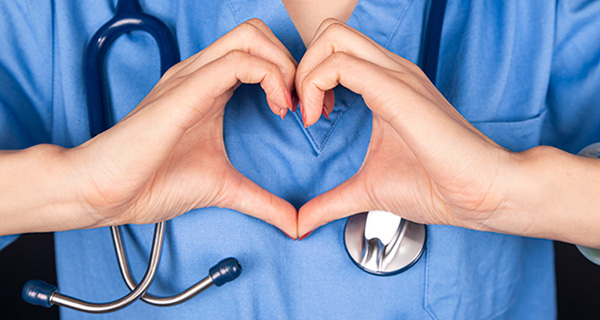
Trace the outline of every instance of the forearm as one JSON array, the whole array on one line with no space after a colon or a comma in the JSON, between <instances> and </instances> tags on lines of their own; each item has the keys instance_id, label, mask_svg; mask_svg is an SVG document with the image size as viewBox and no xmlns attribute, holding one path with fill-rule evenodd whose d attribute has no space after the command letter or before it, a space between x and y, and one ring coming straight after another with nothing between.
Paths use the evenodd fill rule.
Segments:
<instances>
[{"instance_id":1,"label":"forearm","mask_svg":"<svg viewBox=\"0 0 600 320\"><path fill-rule=\"evenodd\" d=\"M514 161L501 183L507 195L503 204L485 223L484 229L504 233L558 240L600 249L600 160L576 156L551 147L537 147L524 152L514 154Z\"/></svg>"},{"instance_id":2,"label":"forearm","mask_svg":"<svg viewBox=\"0 0 600 320\"><path fill-rule=\"evenodd\" d=\"M94 217L84 211L80 201L76 174L66 160L65 149L52 145L38 145L27 149L16 151L0 151L0 235L30 232L56 231L90 227L95 224Z\"/></svg>"}]
</instances>

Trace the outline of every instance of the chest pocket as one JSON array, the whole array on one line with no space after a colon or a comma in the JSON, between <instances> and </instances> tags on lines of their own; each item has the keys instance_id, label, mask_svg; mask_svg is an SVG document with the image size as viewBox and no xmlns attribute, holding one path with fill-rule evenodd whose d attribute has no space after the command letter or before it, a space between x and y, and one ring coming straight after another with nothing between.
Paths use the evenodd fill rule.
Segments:
<instances>
[{"instance_id":1,"label":"chest pocket","mask_svg":"<svg viewBox=\"0 0 600 320\"><path fill-rule=\"evenodd\" d=\"M446 226L429 226L426 256L426 273L425 306L429 314L436 319L490 319L500 316L513 306L519 293L519 283L526 268L532 267L525 264L526 242L532 239L486 232L481 232ZM472 122L478 129L502 146L514 151L521 151L539 145L545 111L534 117L517 121L502 121Z\"/></svg>"}]
</instances>

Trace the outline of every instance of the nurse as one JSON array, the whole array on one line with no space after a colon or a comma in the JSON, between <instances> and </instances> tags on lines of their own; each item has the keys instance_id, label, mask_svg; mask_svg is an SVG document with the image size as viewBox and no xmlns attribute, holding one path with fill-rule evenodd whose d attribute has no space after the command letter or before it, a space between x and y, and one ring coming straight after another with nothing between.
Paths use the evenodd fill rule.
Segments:
<instances>
[{"instance_id":1,"label":"nurse","mask_svg":"<svg viewBox=\"0 0 600 320\"><path fill-rule=\"evenodd\" d=\"M103 134L87 141L80 70L83 42L111 15L112 5L55 2L54 8L7 6L2 29L22 31L24 39L8 37L2 45L2 124L4 148L19 148L42 142L53 142L18 151L4 151L1 157L0 234L71 230L56 234L58 273L62 292L101 302L124 292L104 225L144 224L173 218L163 265L150 292L164 295L178 291L198 278L198 265L225 254L239 256L246 274L222 292L207 294L176 307L157 309L139 302L107 318L187 317L226 318L424 318L553 317L554 308L551 242L527 237L556 239L600 248L597 192L600 170L598 161L576 157L552 147L534 147L544 141L570 151L600 139L598 95L600 47L590 39L597 39L600 10L597 4L498 3L489 8L481 4L455 4L448 7L437 91L413 62L418 55L426 3L403 1L393 4L351 1L300 7L295 1L271 2L262 9L232 0L226 4L207 2L177 9L175 3L149 4L145 9L175 27L184 61L170 69L149 92L147 61L157 61L155 52L139 52L139 59L131 59L132 46L153 46L149 40L131 35L116 45L108 67L113 105L123 120ZM384 279L357 270L343 253L341 217L371 209L389 210L413 221L430 224L426 255L408 272ZM144 268L151 226L132 226L128 228L134 270ZM278 228L291 238L307 238L299 243L288 240L262 220ZM63 309L65 319L89 316ZM39 45L44 54L32 49L16 54L21 48ZM552 31L540 34L532 26Z\"/></svg>"}]
</instances>

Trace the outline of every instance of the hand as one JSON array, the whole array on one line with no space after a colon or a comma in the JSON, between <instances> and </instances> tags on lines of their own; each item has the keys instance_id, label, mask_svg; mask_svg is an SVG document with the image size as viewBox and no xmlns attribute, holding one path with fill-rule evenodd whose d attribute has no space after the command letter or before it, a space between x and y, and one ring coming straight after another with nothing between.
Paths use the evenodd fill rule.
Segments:
<instances>
[{"instance_id":1,"label":"hand","mask_svg":"<svg viewBox=\"0 0 600 320\"><path fill-rule=\"evenodd\" d=\"M296 63L291 55L266 25L259 20L250 20L231 31L205 49L168 70L152 90L135 109L115 126L78 147L64 152L68 165L74 169L73 178L81 181L80 200L95 222L90 227L131 223L150 223L171 219L192 209L213 206L233 209L263 220L279 228L292 237L296 237L296 210L292 205L261 188L238 172L228 160L223 141L223 121L224 107L240 83L260 83L265 92L271 110L282 118L290 107Z\"/></svg>"},{"instance_id":2,"label":"hand","mask_svg":"<svg viewBox=\"0 0 600 320\"><path fill-rule=\"evenodd\" d=\"M447 224L477 228L505 205L506 185L503 175L511 163L511 153L496 144L480 132L461 116L433 85L417 66L387 50L353 29L335 20L327 20L319 28L296 72L296 89L301 102L306 126L314 124L320 116L324 105L325 92L340 84L361 95L373 113L373 128L369 149L362 166L354 176L337 187L313 199L300 208L298 218L298 234L303 235L328 222L360 212L372 210L387 210L412 221L429 224Z\"/></svg>"}]
</instances>

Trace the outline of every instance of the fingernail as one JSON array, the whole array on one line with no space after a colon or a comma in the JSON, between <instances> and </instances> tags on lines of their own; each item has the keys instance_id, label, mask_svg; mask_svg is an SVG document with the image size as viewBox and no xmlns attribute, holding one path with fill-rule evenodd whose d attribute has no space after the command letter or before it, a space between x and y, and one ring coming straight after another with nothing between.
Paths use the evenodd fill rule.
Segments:
<instances>
[{"instance_id":1,"label":"fingernail","mask_svg":"<svg viewBox=\"0 0 600 320\"><path fill-rule=\"evenodd\" d=\"M281 108L280 111L279 116L280 114L281 119L284 120L287 113L287 111L288 109Z\"/></svg>"},{"instance_id":2,"label":"fingernail","mask_svg":"<svg viewBox=\"0 0 600 320\"><path fill-rule=\"evenodd\" d=\"M292 109L291 107L292 112L296 112L297 108L298 100L298 98L296 94L295 89L292 93Z\"/></svg>"},{"instance_id":3,"label":"fingernail","mask_svg":"<svg viewBox=\"0 0 600 320\"><path fill-rule=\"evenodd\" d=\"M288 234L286 232L282 231L286 236L295 241L298 239L292 237Z\"/></svg>"},{"instance_id":4,"label":"fingernail","mask_svg":"<svg viewBox=\"0 0 600 320\"><path fill-rule=\"evenodd\" d=\"M313 230L309 232L304 235L297 240L300 241L304 239L314 232L314 230Z\"/></svg>"},{"instance_id":5,"label":"fingernail","mask_svg":"<svg viewBox=\"0 0 600 320\"><path fill-rule=\"evenodd\" d=\"M329 120L330 118L326 111L326 108L324 104L322 111L322 115L327 119Z\"/></svg>"},{"instance_id":6,"label":"fingernail","mask_svg":"<svg viewBox=\"0 0 600 320\"><path fill-rule=\"evenodd\" d=\"M288 107L290 109L294 108L293 107L293 104L291 95L289 91L285 87L285 91Z\"/></svg>"},{"instance_id":7,"label":"fingernail","mask_svg":"<svg viewBox=\"0 0 600 320\"><path fill-rule=\"evenodd\" d=\"M302 101L300 101L299 104L301 110L302 116L302 121L305 128L307 127L306 124L306 117L304 107Z\"/></svg>"}]
</instances>

